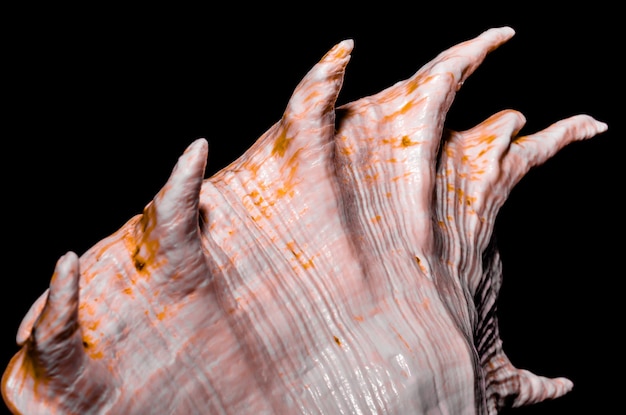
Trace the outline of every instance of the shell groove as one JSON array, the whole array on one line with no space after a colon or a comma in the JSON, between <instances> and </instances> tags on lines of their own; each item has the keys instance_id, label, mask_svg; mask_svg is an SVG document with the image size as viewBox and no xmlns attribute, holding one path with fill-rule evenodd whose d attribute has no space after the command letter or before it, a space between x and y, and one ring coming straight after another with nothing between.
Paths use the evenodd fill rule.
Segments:
<instances>
[{"instance_id":1,"label":"shell groove","mask_svg":"<svg viewBox=\"0 0 626 415\"><path fill-rule=\"evenodd\" d=\"M335 108L354 42L346 40L333 47L297 86L281 119L236 161L208 179L203 179L208 152L207 140L195 140L181 156L166 184L142 212L81 256L71 252L59 259L48 291L31 307L18 331L17 342L23 346L3 374L3 397L14 413L143 413L157 407L160 414L219 413L495 413L505 405L521 406L561 396L571 390L572 382L563 378L549 379L513 367L504 353L498 333L495 305L503 273L492 233L496 214L517 182L533 167L541 164L566 145L602 133L607 126L584 114L562 120L535 134L519 136L526 119L512 109L500 112L465 132L445 129L444 118L460 86L491 52L513 36L512 28L494 28L443 52L408 79L378 93Z\"/></svg>"}]
</instances>

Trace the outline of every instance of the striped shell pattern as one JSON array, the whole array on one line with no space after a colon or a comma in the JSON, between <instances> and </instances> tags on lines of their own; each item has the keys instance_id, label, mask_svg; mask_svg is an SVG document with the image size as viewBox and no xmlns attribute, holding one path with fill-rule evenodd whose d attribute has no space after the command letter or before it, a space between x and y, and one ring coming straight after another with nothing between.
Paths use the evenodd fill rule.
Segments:
<instances>
[{"instance_id":1,"label":"striped shell pattern","mask_svg":"<svg viewBox=\"0 0 626 415\"><path fill-rule=\"evenodd\" d=\"M411 76L374 95L335 107L354 43L349 39L336 44L305 76L297 86L281 118L239 158L213 176L204 178L209 146L205 139L194 140L180 157L166 184L139 214L80 256L70 251L58 260L50 285L25 316L16 336L20 348L1 379L3 399L15 414L494 414L506 406L522 406L561 396L573 387L568 379L543 377L513 366L503 351L495 310L503 273L493 233L496 216L516 183L534 166L540 165L569 143L602 133L608 126L584 114L567 118L531 135L518 135L526 120L517 110L502 110L467 131L451 131L443 123L458 90L489 53L515 35L511 27L492 28L443 52Z\"/></svg>"}]
</instances>

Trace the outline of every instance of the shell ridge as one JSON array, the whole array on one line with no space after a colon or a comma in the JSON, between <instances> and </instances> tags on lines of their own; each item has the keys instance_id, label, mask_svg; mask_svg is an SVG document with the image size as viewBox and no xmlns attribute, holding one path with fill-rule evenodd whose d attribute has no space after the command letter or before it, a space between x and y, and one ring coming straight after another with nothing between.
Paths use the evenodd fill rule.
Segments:
<instances>
[{"instance_id":1,"label":"shell ridge","mask_svg":"<svg viewBox=\"0 0 626 415\"><path fill-rule=\"evenodd\" d=\"M203 405L218 413L396 413L495 413L505 406L520 406L558 397L572 389L566 378L549 379L513 366L503 350L497 322L497 299L502 280L502 268L493 233L497 213L512 188L531 167L542 163L565 145L606 131L606 125L584 115L562 120L537 133L519 137L525 118L512 109L497 113L470 130L458 132L444 129L444 120L457 91L489 53L514 36L511 27L488 30L437 55L411 77L376 94L335 108L354 41L340 41L298 83L280 119L234 162L206 180L207 140L196 139L179 158L167 181L141 214L79 258L71 252L58 261L48 292L30 309L16 336L25 343L2 376L2 396L16 413L54 407L76 413L140 413L155 408L173 414L201 411Z\"/></svg>"}]
</instances>

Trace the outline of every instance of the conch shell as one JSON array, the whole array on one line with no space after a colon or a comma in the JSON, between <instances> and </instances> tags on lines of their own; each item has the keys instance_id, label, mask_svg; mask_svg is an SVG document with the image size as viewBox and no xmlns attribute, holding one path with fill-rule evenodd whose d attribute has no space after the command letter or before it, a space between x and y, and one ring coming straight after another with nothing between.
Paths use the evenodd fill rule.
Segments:
<instances>
[{"instance_id":1,"label":"conch shell","mask_svg":"<svg viewBox=\"0 0 626 415\"><path fill-rule=\"evenodd\" d=\"M531 135L517 135L525 123L524 115L512 110L500 111L466 132L444 129L444 119L458 89L489 53L514 36L511 27L492 28L441 53L412 76L374 95L335 107L354 41L346 39L332 48L298 84L281 119L238 159L208 179L203 178L209 149L206 139L195 140L180 157L164 187L138 216L79 256L71 251L59 259L48 290L34 303L18 330L17 343L22 346L2 376L2 396L14 414L487 414L562 396L573 387L567 378L550 379L513 366L503 351L495 308L502 279L501 261L492 235L496 216L515 184L534 166L540 165L569 143L590 138L608 128L588 115L572 116Z\"/></svg>"}]
</instances>

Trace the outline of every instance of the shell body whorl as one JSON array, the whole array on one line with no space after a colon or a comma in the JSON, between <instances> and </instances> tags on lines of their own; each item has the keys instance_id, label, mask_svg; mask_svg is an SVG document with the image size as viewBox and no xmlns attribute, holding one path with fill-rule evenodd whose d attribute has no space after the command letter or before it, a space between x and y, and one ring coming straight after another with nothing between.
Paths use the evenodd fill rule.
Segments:
<instances>
[{"instance_id":1,"label":"shell body whorl","mask_svg":"<svg viewBox=\"0 0 626 415\"><path fill-rule=\"evenodd\" d=\"M412 413L495 414L505 405L521 406L559 397L571 390L572 382L563 378L549 379L513 367L502 349L495 309L503 272L493 234L496 216L514 185L533 167L541 164L566 145L602 133L607 126L586 115L572 116L534 134L519 136L526 119L517 111L503 110L467 131L451 131L443 123L457 91L489 53L514 36L512 28L494 28L443 52L409 78L376 94L339 106L335 106L353 46L352 39L338 43L313 67L296 88L281 119L238 159L206 180L207 140L196 139L179 158L166 184L142 212L79 257L71 252L59 259L48 291L33 305L18 331L17 341L22 347L3 374L2 395L14 413L142 414L154 407L158 414L223 414Z\"/></svg>"}]
</instances>

